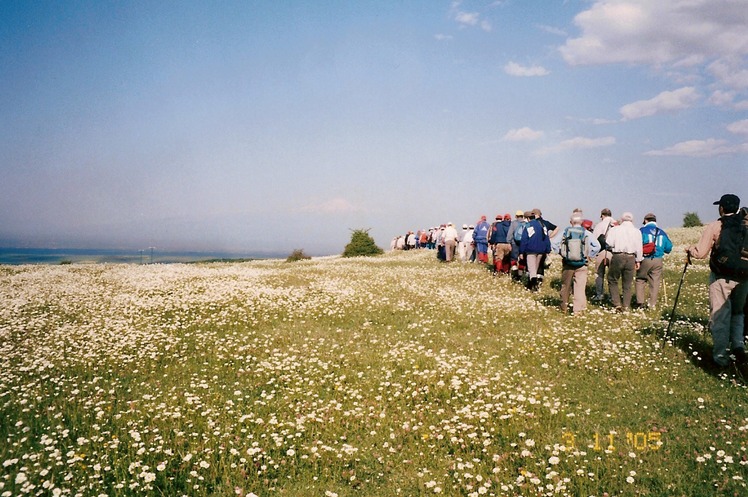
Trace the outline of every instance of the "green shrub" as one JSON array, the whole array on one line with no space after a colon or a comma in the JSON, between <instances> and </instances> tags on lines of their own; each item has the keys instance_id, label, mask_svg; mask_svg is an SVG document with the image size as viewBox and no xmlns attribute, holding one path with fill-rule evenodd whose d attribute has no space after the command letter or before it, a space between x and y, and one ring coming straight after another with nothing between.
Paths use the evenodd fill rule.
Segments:
<instances>
[{"instance_id":1,"label":"green shrub","mask_svg":"<svg viewBox=\"0 0 748 497\"><path fill-rule=\"evenodd\" d=\"M303 250L304 249L296 249L287 257L286 262L294 262L302 260L310 260L311 256L306 255Z\"/></svg>"},{"instance_id":2,"label":"green shrub","mask_svg":"<svg viewBox=\"0 0 748 497\"><path fill-rule=\"evenodd\" d=\"M687 212L684 216L683 223L683 227L695 227L702 226L703 224L700 219L697 213L693 212Z\"/></svg>"},{"instance_id":3,"label":"green shrub","mask_svg":"<svg viewBox=\"0 0 748 497\"><path fill-rule=\"evenodd\" d=\"M379 247L378 247L373 239L368 233L369 230L363 229L353 230L350 243L346 245L343 253L343 257L371 256L383 254L383 250Z\"/></svg>"}]
</instances>

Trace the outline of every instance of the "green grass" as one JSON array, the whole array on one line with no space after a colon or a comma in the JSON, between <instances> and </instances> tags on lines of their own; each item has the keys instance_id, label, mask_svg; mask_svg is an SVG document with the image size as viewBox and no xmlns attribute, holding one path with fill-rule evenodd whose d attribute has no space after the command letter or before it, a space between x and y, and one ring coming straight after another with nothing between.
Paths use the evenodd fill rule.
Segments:
<instances>
[{"instance_id":1,"label":"green grass","mask_svg":"<svg viewBox=\"0 0 748 497\"><path fill-rule=\"evenodd\" d=\"M616 314L608 307L592 304L583 317L564 316L557 310L558 294L551 283L535 295L477 265L438 263L433 252L413 251L370 258L322 258L290 265L278 260L191 265L5 266L0 274L0 296L7 304L0 312L0 494L15 495L356 495L395 496L430 495L744 495L748 436L747 394L743 378L714 371L707 365L711 341L708 332L707 265L701 261L688 269L669 337L664 335L683 268L682 245L698 236L698 229L674 233L679 252L666 258L666 302L657 311ZM558 278L559 263L555 258L548 277Z\"/></svg>"}]
</instances>

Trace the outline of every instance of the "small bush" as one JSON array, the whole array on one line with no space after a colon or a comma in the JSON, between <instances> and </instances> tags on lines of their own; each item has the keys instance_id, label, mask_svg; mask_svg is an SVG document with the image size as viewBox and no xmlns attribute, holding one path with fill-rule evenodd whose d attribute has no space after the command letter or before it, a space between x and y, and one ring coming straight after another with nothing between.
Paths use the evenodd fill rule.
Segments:
<instances>
[{"instance_id":1,"label":"small bush","mask_svg":"<svg viewBox=\"0 0 748 497\"><path fill-rule=\"evenodd\" d=\"M303 250L304 249L296 249L287 257L286 262L294 262L302 260L310 260L311 256L306 255Z\"/></svg>"},{"instance_id":2,"label":"small bush","mask_svg":"<svg viewBox=\"0 0 748 497\"><path fill-rule=\"evenodd\" d=\"M383 254L384 250L377 246L375 242L366 229L355 229L352 234L350 243L346 245L343 253L343 257L371 256Z\"/></svg>"},{"instance_id":3,"label":"small bush","mask_svg":"<svg viewBox=\"0 0 748 497\"><path fill-rule=\"evenodd\" d=\"M700 219L697 213L693 212L687 212L684 216L683 223L683 227L695 227L702 226L703 224Z\"/></svg>"}]
</instances>

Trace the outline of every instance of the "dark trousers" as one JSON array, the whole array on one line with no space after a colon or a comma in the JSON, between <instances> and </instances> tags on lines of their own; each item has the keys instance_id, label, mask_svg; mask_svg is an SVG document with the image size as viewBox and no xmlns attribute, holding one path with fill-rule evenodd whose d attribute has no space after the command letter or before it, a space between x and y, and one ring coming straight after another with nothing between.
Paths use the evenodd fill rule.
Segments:
<instances>
[{"instance_id":1,"label":"dark trousers","mask_svg":"<svg viewBox=\"0 0 748 497\"><path fill-rule=\"evenodd\" d=\"M632 290L636 269L636 265L635 256L630 254L614 253L611 259L607 278L612 302L615 307L622 307L626 309L630 308L632 297ZM623 297L621 299L621 291L619 287L619 279L622 280Z\"/></svg>"}]
</instances>

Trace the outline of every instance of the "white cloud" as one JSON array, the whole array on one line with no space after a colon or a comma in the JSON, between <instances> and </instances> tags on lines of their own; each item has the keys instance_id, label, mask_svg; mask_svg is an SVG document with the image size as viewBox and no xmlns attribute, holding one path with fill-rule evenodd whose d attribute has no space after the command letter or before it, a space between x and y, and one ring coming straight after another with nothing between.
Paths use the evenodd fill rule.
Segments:
<instances>
[{"instance_id":1,"label":"white cloud","mask_svg":"<svg viewBox=\"0 0 748 497\"><path fill-rule=\"evenodd\" d=\"M722 107L730 106L733 102L735 97L735 92L730 91L726 91L716 90L710 96L708 100L709 103L715 106Z\"/></svg>"},{"instance_id":2,"label":"white cloud","mask_svg":"<svg viewBox=\"0 0 748 497\"><path fill-rule=\"evenodd\" d=\"M731 145L725 140L711 138L704 140L693 140L681 142L661 150L653 150L645 153L644 155L651 156L677 156L700 157L707 157L748 152L748 143L736 145Z\"/></svg>"},{"instance_id":3,"label":"white cloud","mask_svg":"<svg viewBox=\"0 0 748 497\"><path fill-rule=\"evenodd\" d=\"M506 133L506 135L502 138L506 141L534 141L539 139L543 137L544 133L541 131L535 131L528 127L524 127L517 129L513 129Z\"/></svg>"},{"instance_id":4,"label":"white cloud","mask_svg":"<svg viewBox=\"0 0 748 497\"><path fill-rule=\"evenodd\" d=\"M439 34L434 35L434 38L439 41L449 41L453 39L453 36L451 35L447 35L439 33Z\"/></svg>"},{"instance_id":5,"label":"white cloud","mask_svg":"<svg viewBox=\"0 0 748 497\"><path fill-rule=\"evenodd\" d=\"M699 95L694 87L685 87L677 90L663 92L651 99L639 101L622 106L620 110L624 120L636 119L653 115L665 111L673 111L688 108L698 101Z\"/></svg>"},{"instance_id":6,"label":"white cloud","mask_svg":"<svg viewBox=\"0 0 748 497\"><path fill-rule=\"evenodd\" d=\"M476 12L468 12L457 10L459 3L454 3L452 7L454 11L454 20L459 24L461 28L470 27L478 27L487 32L492 31L492 26L491 22L485 19L482 19L480 13Z\"/></svg>"},{"instance_id":7,"label":"white cloud","mask_svg":"<svg viewBox=\"0 0 748 497\"><path fill-rule=\"evenodd\" d=\"M541 66L529 66L531 67L522 66L514 62L510 62L504 66L504 72L512 76L524 77L545 76L551 72Z\"/></svg>"},{"instance_id":8,"label":"white cloud","mask_svg":"<svg viewBox=\"0 0 748 497\"><path fill-rule=\"evenodd\" d=\"M335 214L359 211L361 210L343 197L337 197L321 202L307 205L299 209L303 212L329 214Z\"/></svg>"},{"instance_id":9,"label":"white cloud","mask_svg":"<svg viewBox=\"0 0 748 497\"><path fill-rule=\"evenodd\" d=\"M737 89L748 89L748 68L743 67L743 61L732 57L728 57L716 61L709 65L708 69L715 77L729 87ZM748 10L748 5L745 6Z\"/></svg>"},{"instance_id":10,"label":"white cloud","mask_svg":"<svg viewBox=\"0 0 748 497\"><path fill-rule=\"evenodd\" d=\"M616 139L611 136L598 138L578 137L563 141L554 146L543 148L537 153L542 154L565 151L567 150L596 148L614 145L616 143Z\"/></svg>"},{"instance_id":11,"label":"white cloud","mask_svg":"<svg viewBox=\"0 0 748 497\"><path fill-rule=\"evenodd\" d=\"M455 14L455 19L457 23L463 26L474 26L478 24L480 19L479 13L473 12L470 13L462 11L460 11Z\"/></svg>"},{"instance_id":12,"label":"white cloud","mask_svg":"<svg viewBox=\"0 0 748 497\"><path fill-rule=\"evenodd\" d=\"M543 31L550 34L561 36L568 36L568 33L562 29L551 26L540 24L536 24L536 27L542 31Z\"/></svg>"},{"instance_id":13,"label":"white cloud","mask_svg":"<svg viewBox=\"0 0 748 497\"><path fill-rule=\"evenodd\" d=\"M737 121L732 123L727 126L727 130L735 134L748 134L748 119Z\"/></svg>"},{"instance_id":14,"label":"white cloud","mask_svg":"<svg viewBox=\"0 0 748 497\"><path fill-rule=\"evenodd\" d=\"M629 63L686 68L711 63L710 70L714 76L723 83L736 88L748 88L748 75L745 58L748 53L748 6L744 0L596 0L589 9L578 14L573 21L582 33L577 37L568 39L560 50L565 61L572 65Z\"/></svg>"},{"instance_id":15,"label":"white cloud","mask_svg":"<svg viewBox=\"0 0 748 497\"><path fill-rule=\"evenodd\" d=\"M567 116L566 119L574 122L578 122L587 124L598 125L603 125L619 123L621 120L617 120L602 118L582 118Z\"/></svg>"}]
</instances>

